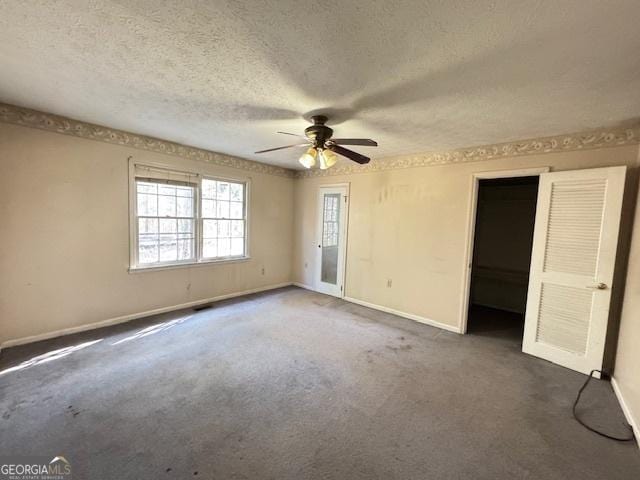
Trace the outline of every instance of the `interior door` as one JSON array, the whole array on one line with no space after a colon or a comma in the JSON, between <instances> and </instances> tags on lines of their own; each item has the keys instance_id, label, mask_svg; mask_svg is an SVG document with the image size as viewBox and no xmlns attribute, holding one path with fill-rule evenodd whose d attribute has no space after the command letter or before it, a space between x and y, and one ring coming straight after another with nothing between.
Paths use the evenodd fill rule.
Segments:
<instances>
[{"instance_id":1,"label":"interior door","mask_svg":"<svg viewBox=\"0 0 640 480\"><path fill-rule=\"evenodd\" d=\"M523 351L583 373L602 367L611 296L611 285L613 278L624 186L626 166L573 171L542 173L540 179L525 322Z\"/></svg>"},{"instance_id":2,"label":"interior door","mask_svg":"<svg viewBox=\"0 0 640 480\"><path fill-rule=\"evenodd\" d=\"M316 265L316 289L321 292L339 297L343 297L343 285L345 258L346 234L346 220L348 196L348 186L334 186L332 187L320 187L318 200L319 222L317 232L317 243L318 249Z\"/></svg>"}]
</instances>

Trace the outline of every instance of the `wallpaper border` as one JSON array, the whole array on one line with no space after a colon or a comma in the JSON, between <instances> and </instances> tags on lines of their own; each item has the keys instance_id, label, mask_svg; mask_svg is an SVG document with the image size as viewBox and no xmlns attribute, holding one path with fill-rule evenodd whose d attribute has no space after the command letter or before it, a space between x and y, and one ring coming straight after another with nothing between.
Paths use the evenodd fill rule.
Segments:
<instances>
[{"instance_id":1,"label":"wallpaper border","mask_svg":"<svg viewBox=\"0 0 640 480\"><path fill-rule=\"evenodd\" d=\"M281 176L290 178L294 176L293 170L244 159L156 138L132 133L71 119L61 116L7 104L0 103L0 122L9 123L102 142L130 147L137 149L170 155L253 172Z\"/></svg>"},{"instance_id":2,"label":"wallpaper border","mask_svg":"<svg viewBox=\"0 0 640 480\"><path fill-rule=\"evenodd\" d=\"M409 168L454 164L521 156L615 147L629 145L640 144L640 125L630 127L604 128L583 132L530 139L496 144L462 148L448 151L389 157L373 161L368 164L360 165L356 163L337 165L327 170L314 170L296 171L296 178L306 178L326 176L346 175Z\"/></svg>"},{"instance_id":3,"label":"wallpaper border","mask_svg":"<svg viewBox=\"0 0 640 480\"><path fill-rule=\"evenodd\" d=\"M603 128L583 132L463 148L442 152L433 152L376 159L365 165L359 165L355 163L337 165L327 170L294 170L227 155L199 148L71 119L61 116L7 104L0 103L0 122L14 124L82 138L201 161L217 165L254 172L292 178L306 178L343 175L471 162L530 155L585 150L640 144L640 125L623 127Z\"/></svg>"}]
</instances>

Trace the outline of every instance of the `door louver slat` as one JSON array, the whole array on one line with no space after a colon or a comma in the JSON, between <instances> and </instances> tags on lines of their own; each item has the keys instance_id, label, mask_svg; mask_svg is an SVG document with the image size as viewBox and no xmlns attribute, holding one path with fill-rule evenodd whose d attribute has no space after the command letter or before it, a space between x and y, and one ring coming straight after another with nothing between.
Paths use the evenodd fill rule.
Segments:
<instances>
[{"instance_id":1,"label":"door louver slat","mask_svg":"<svg viewBox=\"0 0 640 480\"><path fill-rule=\"evenodd\" d=\"M606 188L606 180L600 179L587 182L556 182L552 185L544 267L544 271L549 271L594 276L596 272L602 224L602 217Z\"/></svg>"},{"instance_id":2,"label":"door louver slat","mask_svg":"<svg viewBox=\"0 0 640 480\"><path fill-rule=\"evenodd\" d=\"M556 347L572 353L583 355L586 351L590 320L592 294L589 290L560 285L543 283L541 296L536 340Z\"/></svg>"}]
</instances>

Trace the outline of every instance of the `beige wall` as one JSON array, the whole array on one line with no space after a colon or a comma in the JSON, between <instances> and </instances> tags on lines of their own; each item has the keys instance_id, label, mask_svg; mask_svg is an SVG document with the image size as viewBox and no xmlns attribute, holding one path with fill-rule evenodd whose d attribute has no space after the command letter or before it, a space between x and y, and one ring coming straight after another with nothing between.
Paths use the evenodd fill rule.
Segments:
<instances>
[{"instance_id":1,"label":"beige wall","mask_svg":"<svg viewBox=\"0 0 640 480\"><path fill-rule=\"evenodd\" d=\"M349 182L351 187L345 293L348 297L429 319L457 329L460 323L472 173L476 172L550 166L553 171L619 165L629 165L630 195L637 186L638 146L521 157L471 163L293 180L289 178L243 171L12 125L0 125L0 343L222 295L293 281L314 285L316 244L316 200L318 185ZM250 261L129 274L128 195L128 156L140 160L203 171L215 175L251 177L250 224ZM615 377L634 417L640 416L640 205L636 217L617 354ZM625 216L630 216L634 205L626 205ZM392 288L386 288L388 278L393 280ZM627 250L623 231L623 251Z\"/></svg>"},{"instance_id":2,"label":"beige wall","mask_svg":"<svg viewBox=\"0 0 640 480\"><path fill-rule=\"evenodd\" d=\"M350 202L345 296L434 321L456 329L460 327L468 223L472 174L477 172L549 166L553 171L623 165L629 166L619 253L619 261L624 269L627 253L631 251L616 360L615 376L632 418L640 419L640 206L634 207L640 163L638 145L596 150L567 152L444 166L415 168L348 175L299 179L294 186L294 281L312 287L317 274L315 268L317 193L319 185L350 182ZM628 249L631 225L634 229L632 248ZM616 318L619 305L613 305L612 313ZM393 279L392 288L387 288L387 279Z\"/></svg>"},{"instance_id":3,"label":"beige wall","mask_svg":"<svg viewBox=\"0 0 640 480\"><path fill-rule=\"evenodd\" d=\"M627 413L635 424L637 437L640 438L640 391L640 197L635 212L635 217L626 282L616 358L614 377L628 409Z\"/></svg>"},{"instance_id":4,"label":"beige wall","mask_svg":"<svg viewBox=\"0 0 640 480\"><path fill-rule=\"evenodd\" d=\"M0 290L0 343L155 309L291 281L291 272L293 179L233 169L130 148L7 124L0 124ZM215 175L250 177L250 260L236 263L189 267L151 272L129 273L128 156L139 160L197 169Z\"/></svg>"},{"instance_id":5,"label":"beige wall","mask_svg":"<svg viewBox=\"0 0 640 480\"><path fill-rule=\"evenodd\" d=\"M316 275L314 262L317 245L315 237L317 208L316 199L319 185L346 182L351 183L346 273L346 296L428 319L455 328L460 326L464 274L472 174L476 172L550 166L552 170L579 169L619 165L629 165L631 178L635 177L638 145L606 149L568 152L450 165L402 169L349 175L305 178L295 183L294 281L313 286ZM392 288L387 288L387 279L392 279Z\"/></svg>"}]
</instances>

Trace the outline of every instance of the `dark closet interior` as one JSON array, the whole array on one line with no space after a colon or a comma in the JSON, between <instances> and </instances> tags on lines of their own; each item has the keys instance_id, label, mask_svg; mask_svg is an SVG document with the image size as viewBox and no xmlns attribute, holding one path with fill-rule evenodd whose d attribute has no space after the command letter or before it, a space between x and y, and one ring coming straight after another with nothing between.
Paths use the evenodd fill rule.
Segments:
<instances>
[{"instance_id":1,"label":"dark closet interior","mask_svg":"<svg viewBox=\"0 0 640 480\"><path fill-rule=\"evenodd\" d=\"M479 184L475 226L468 324L468 332L474 334L509 337L518 342L522 341L537 198L539 176L480 180Z\"/></svg>"}]
</instances>

